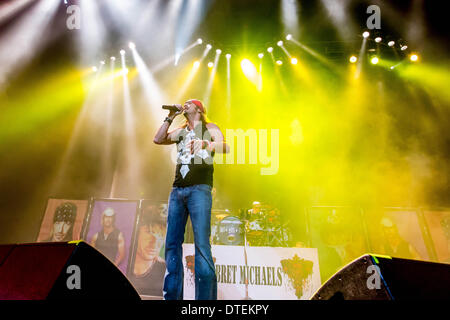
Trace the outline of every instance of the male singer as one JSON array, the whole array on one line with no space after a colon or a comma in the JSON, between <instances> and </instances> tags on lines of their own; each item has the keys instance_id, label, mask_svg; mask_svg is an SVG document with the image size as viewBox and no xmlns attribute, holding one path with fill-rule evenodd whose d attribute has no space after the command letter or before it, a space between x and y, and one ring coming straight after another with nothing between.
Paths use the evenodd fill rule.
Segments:
<instances>
[{"instance_id":1,"label":"male singer","mask_svg":"<svg viewBox=\"0 0 450 320\"><path fill-rule=\"evenodd\" d=\"M182 246L188 214L190 215L193 227L195 247L195 300L217 300L217 283L210 242L212 197L211 192L213 184L213 158L215 152L227 153L229 148L224 140L224 136L217 125L207 121L205 109L201 101L192 99L187 101L183 105L174 105L154 137L154 143L163 145L176 143L178 152L175 179L169 200L166 241L165 249L166 271L164 282L163 293L166 300L182 300L184 276L182 260ZM184 125L168 133L169 127L175 117L183 113L186 119Z\"/></svg>"}]
</instances>

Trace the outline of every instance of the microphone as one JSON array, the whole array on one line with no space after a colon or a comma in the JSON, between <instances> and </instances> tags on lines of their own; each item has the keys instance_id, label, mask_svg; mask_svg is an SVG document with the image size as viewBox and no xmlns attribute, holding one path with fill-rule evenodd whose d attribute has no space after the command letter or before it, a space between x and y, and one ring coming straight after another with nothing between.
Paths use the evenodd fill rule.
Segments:
<instances>
[{"instance_id":1,"label":"microphone","mask_svg":"<svg viewBox=\"0 0 450 320\"><path fill-rule=\"evenodd\" d=\"M162 109L168 110L171 111L176 111L174 112L182 111L175 105L162 105Z\"/></svg>"}]
</instances>

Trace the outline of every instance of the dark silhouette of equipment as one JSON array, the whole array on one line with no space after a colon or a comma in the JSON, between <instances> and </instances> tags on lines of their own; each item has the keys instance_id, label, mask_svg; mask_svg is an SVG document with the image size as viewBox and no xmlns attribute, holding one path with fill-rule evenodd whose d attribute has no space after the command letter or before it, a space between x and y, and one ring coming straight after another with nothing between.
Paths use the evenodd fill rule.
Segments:
<instances>
[{"instance_id":1,"label":"dark silhouette of equipment","mask_svg":"<svg viewBox=\"0 0 450 320\"><path fill-rule=\"evenodd\" d=\"M357 259L344 267L323 284L316 293L312 296L311 300L411 300L450 299L450 264L438 263L397 258L368 254Z\"/></svg>"},{"instance_id":2,"label":"dark silhouette of equipment","mask_svg":"<svg viewBox=\"0 0 450 320\"><path fill-rule=\"evenodd\" d=\"M83 241L76 241L67 243L43 243L0 245L0 300L33 300L56 299L124 299L139 300L140 298L137 292L120 270L98 251Z\"/></svg>"}]
</instances>

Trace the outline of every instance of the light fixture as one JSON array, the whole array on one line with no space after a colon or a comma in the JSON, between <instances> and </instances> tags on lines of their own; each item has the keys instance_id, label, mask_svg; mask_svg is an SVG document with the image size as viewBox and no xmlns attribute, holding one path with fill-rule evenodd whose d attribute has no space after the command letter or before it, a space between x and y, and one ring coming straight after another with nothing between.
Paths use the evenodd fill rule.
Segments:
<instances>
[{"instance_id":1,"label":"light fixture","mask_svg":"<svg viewBox=\"0 0 450 320\"><path fill-rule=\"evenodd\" d=\"M417 54L412 54L410 55L410 59L413 63L414 62L418 61L419 58Z\"/></svg>"}]
</instances>

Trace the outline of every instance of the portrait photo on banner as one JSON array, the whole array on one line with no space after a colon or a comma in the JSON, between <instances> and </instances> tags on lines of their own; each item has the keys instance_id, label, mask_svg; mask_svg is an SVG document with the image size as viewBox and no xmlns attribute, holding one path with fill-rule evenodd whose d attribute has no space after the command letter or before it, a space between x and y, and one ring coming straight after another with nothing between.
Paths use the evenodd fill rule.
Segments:
<instances>
[{"instance_id":1,"label":"portrait photo on banner","mask_svg":"<svg viewBox=\"0 0 450 320\"><path fill-rule=\"evenodd\" d=\"M344 266L369 251L367 235L365 231L361 211L359 207L318 206L308 208L308 213L309 235L311 247L318 249L321 278L323 283L336 272Z\"/></svg>"},{"instance_id":2,"label":"portrait photo on banner","mask_svg":"<svg viewBox=\"0 0 450 320\"><path fill-rule=\"evenodd\" d=\"M147 296L150 298L162 298L163 294L163 284L166 266L164 256L164 243L166 234L167 210L167 203L147 200L142 200L140 213L138 219L136 235L133 241L131 260L127 276L130 281L141 296Z\"/></svg>"},{"instance_id":3,"label":"portrait photo on banner","mask_svg":"<svg viewBox=\"0 0 450 320\"><path fill-rule=\"evenodd\" d=\"M82 235L81 235L83 223L88 209L88 200L75 200L57 199L49 198L47 204L46 209L44 213L37 238L36 242L64 242L76 240L80 240Z\"/></svg>"},{"instance_id":4,"label":"portrait photo on banner","mask_svg":"<svg viewBox=\"0 0 450 320\"><path fill-rule=\"evenodd\" d=\"M104 255L122 271L126 276L129 263L130 251L136 223L139 206L139 200L123 200L101 199L94 199L89 213L89 217L83 232L84 238L88 243Z\"/></svg>"},{"instance_id":5,"label":"portrait photo on banner","mask_svg":"<svg viewBox=\"0 0 450 320\"><path fill-rule=\"evenodd\" d=\"M423 226L420 221L418 209L384 208L376 212L367 215L367 222L370 240L373 253L385 255L400 258L422 260L431 260L422 231Z\"/></svg>"}]
</instances>

